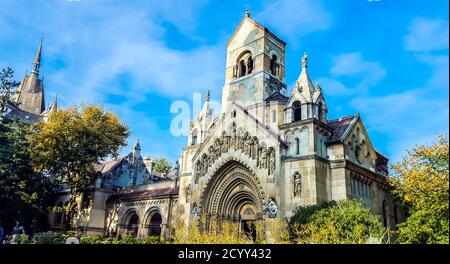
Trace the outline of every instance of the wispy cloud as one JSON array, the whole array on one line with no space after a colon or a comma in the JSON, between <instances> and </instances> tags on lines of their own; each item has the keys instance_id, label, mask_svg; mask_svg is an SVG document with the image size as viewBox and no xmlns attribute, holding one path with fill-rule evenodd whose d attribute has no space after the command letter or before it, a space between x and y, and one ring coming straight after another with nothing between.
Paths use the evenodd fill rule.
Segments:
<instances>
[{"instance_id":1,"label":"wispy cloud","mask_svg":"<svg viewBox=\"0 0 450 264\"><path fill-rule=\"evenodd\" d=\"M306 35L312 32L327 30L331 25L332 18L331 13L327 11L320 1L310 0L281 0L277 2L269 1L265 3L260 15L256 14L259 21L265 23L275 31L287 37L290 42L294 43L298 41L298 38Z\"/></svg>"},{"instance_id":2,"label":"wispy cloud","mask_svg":"<svg viewBox=\"0 0 450 264\"><path fill-rule=\"evenodd\" d=\"M419 17L414 20L411 24L409 29L409 33L404 37L404 43L406 50L413 51L430 51L437 50L448 49L449 45L449 33L448 20L438 19L430 19Z\"/></svg>"},{"instance_id":3,"label":"wispy cloud","mask_svg":"<svg viewBox=\"0 0 450 264\"><path fill-rule=\"evenodd\" d=\"M351 52L342 54L332 57L332 63L329 71L332 78L326 77L319 78L319 82L326 88L327 94L332 95L342 95L347 96L357 93L365 93L371 88L388 75L386 71L382 66L380 62L374 62L364 59L361 52ZM356 80L356 84L350 87L343 84L340 78L349 78Z\"/></svg>"}]
</instances>

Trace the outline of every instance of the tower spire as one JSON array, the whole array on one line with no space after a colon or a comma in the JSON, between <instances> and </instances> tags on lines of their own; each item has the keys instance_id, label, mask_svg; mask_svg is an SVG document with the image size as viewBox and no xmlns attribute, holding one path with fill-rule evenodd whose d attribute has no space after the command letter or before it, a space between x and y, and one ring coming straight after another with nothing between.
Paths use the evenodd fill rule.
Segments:
<instances>
[{"instance_id":1,"label":"tower spire","mask_svg":"<svg viewBox=\"0 0 450 264\"><path fill-rule=\"evenodd\" d=\"M41 41L36 55L35 60L33 64L31 73L38 75L39 73L40 65L41 61L41 57L43 42L43 38L42 36Z\"/></svg>"}]
</instances>

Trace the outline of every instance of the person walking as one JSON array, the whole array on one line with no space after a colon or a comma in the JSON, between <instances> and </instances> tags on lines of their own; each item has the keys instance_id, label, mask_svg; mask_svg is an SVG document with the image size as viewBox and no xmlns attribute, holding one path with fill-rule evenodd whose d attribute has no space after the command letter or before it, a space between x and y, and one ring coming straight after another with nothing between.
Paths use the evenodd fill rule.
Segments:
<instances>
[{"instance_id":1,"label":"person walking","mask_svg":"<svg viewBox=\"0 0 450 264\"><path fill-rule=\"evenodd\" d=\"M3 244L4 235L5 233L4 234L4 229L1 224L2 224L1 218L0 220L0 244Z\"/></svg>"}]
</instances>

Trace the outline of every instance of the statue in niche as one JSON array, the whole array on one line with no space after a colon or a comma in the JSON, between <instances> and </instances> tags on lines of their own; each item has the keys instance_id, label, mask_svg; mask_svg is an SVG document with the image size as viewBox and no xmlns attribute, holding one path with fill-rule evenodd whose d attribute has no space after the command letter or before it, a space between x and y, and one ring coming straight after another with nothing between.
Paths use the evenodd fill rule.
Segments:
<instances>
[{"instance_id":1,"label":"statue in niche","mask_svg":"<svg viewBox=\"0 0 450 264\"><path fill-rule=\"evenodd\" d=\"M253 140L250 154L251 158L256 159L257 157L258 143L258 139L255 135L255 137L253 137L252 142Z\"/></svg>"},{"instance_id":2,"label":"statue in niche","mask_svg":"<svg viewBox=\"0 0 450 264\"><path fill-rule=\"evenodd\" d=\"M180 165L178 160L177 160L173 169L174 173L177 179L179 177Z\"/></svg>"},{"instance_id":3,"label":"statue in niche","mask_svg":"<svg viewBox=\"0 0 450 264\"><path fill-rule=\"evenodd\" d=\"M297 171L294 175L294 196L300 196L302 188L301 176Z\"/></svg>"},{"instance_id":4,"label":"statue in niche","mask_svg":"<svg viewBox=\"0 0 450 264\"><path fill-rule=\"evenodd\" d=\"M264 168L264 169L267 168L267 152L266 148L263 147L261 153L260 163L260 167L261 169Z\"/></svg>"},{"instance_id":5,"label":"statue in niche","mask_svg":"<svg viewBox=\"0 0 450 264\"><path fill-rule=\"evenodd\" d=\"M190 185L189 183L187 187L186 185L185 193L186 201L187 204L189 201L189 199L191 195L192 189L191 183Z\"/></svg>"},{"instance_id":6,"label":"statue in niche","mask_svg":"<svg viewBox=\"0 0 450 264\"><path fill-rule=\"evenodd\" d=\"M251 150L253 142L252 138L246 131L245 146L244 153L248 155L250 155Z\"/></svg>"},{"instance_id":7,"label":"statue in niche","mask_svg":"<svg viewBox=\"0 0 450 264\"><path fill-rule=\"evenodd\" d=\"M275 218L277 214L277 206L273 198L269 198L268 205L266 209L268 214L269 218Z\"/></svg>"},{"instance_id":8,"label":"statue in niche","mask_svg":"<svg viewBox=\"0 0 450 264\"><path fill-rule=\"evenodd\" d=\"M268 163L269 175L274 173L275 171L275 150L272 148L270 148L269 151L268 159Z\"/></svg>"}]
</instances>

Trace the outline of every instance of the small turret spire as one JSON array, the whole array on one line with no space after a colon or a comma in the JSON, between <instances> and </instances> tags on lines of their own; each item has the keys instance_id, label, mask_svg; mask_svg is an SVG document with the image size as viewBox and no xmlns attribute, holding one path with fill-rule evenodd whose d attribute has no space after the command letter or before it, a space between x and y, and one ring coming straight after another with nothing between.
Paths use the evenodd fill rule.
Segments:
<instances>
[{"instance_id":1,"label":"small turret spire","mask_svg":"<svg viewBox=\"0 0 450 264\"><path fill-rule=\"evenodd\" d=\"M250 12L249 8L247 8L245 14L246 17L250 17Z\"/></svg>"}]
</instances>

